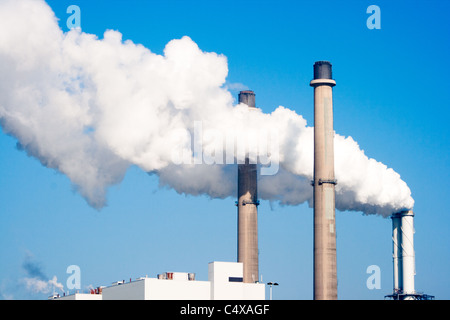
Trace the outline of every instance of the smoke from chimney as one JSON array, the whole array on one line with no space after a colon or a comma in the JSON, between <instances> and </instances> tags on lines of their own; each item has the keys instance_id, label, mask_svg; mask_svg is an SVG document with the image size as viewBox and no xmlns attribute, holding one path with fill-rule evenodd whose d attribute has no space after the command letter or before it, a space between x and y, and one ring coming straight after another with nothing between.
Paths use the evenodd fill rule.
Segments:
<instances>
[{"instance_id":1,"label":"smoke from chimney","mask_svg":"<svg viewBox=\"0 0 450 320\"><path fill-rule=\"evenodd\" d=\"M57 277L53 276L51 279L47 277L39 263L38 263L30 253L28 252L22 265L23 268L26 272L27 276L19 280L24 285L26 289L32 293L44 293L48 294L56 290L63 292L64 288L62 284L57 281Z\"/></svg>"},{"instance_id":2,"label":"smoke from chimney","mask_svg":"<svg viewBox=\"0 0 450 320\"><path fill-rule=\"evenodd\" d=\"M141 45L123 39L118 31L106 31L102 40L76 29L65 33L58 26L56 16L45 2L26 0L6 1L0 3L0 86L0 124L4 132L16 138L21 148L44 165L68 176L73 184L90 205L100 209L106 204L108 186L120 183L129 167L135 165L146 172L158 175L161 185L168 186L183 194L199 195L204 194L214 198L236 197L237 166L228 165L232 159L236 165L241 159L240 152L252 146L261 146L251 151L256 159L267 159L265 168L274 168L271 174L261 175L258 184L258 197L263 200L278 201L283 204L295 205L307 202L311 205L313 192L310 183L313 177L313 130L302 116L287 108L280 106L271 113L263 113L260 109L249 111L246 105L237 103L227 88L226 78L228 73L227 58L219 54L201 51L197 44L188 37L170 41L165 47L163 55L158 55ZM410 190L399 174L378 161L368 158L353 139L336 134L334 139L335 151L336 209L361 211L367 214L378 214L388 217L390 213L412 208L414 203ZM245 148L238 149L243 136L247 138ZM265 149L264 141L272 141Z\"/></svg>"}]
</instances>

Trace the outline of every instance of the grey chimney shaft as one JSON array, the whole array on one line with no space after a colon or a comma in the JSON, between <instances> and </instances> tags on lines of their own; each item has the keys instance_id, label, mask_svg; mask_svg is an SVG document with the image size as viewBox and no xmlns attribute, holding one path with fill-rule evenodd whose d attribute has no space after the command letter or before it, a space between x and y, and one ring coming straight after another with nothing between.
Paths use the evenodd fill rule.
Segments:
<instances>
[{"instance_id":1,"label":"grey chimney shaft","mask_svg":"<svg viewBox=\"0 0 450 320\"><path fill-rule=\"evenodd\" d=\"M336 183L334 171L334 141L333 118L332 88L337 83L332 79L331 64L326 61L319 61L314 64L314 78L310 84L314 89L314 179L313 183L314 191L314 300L337 300L337 294L336 238L335 217L335 185Z\"/></svg>"},{"instance_id":2,"label":"grey chimney shaft","mask_svg":"<svg viewBox=\"0 0 450 320\"><path fill-rule=\"evenodd\" d=\"M257 213L257 207L258 203L257 196L257 165L250 163L249 158L245 157L245 164L238 164L238 200L237 204L238 210L238 262L243 262L243 282L252 283L258 281L259 273L258 250L258 236ZM251 108L255 108L255 94L251 91L241 91L239 95L239 102L246 104Z\"/></svg>"}]
</instances>

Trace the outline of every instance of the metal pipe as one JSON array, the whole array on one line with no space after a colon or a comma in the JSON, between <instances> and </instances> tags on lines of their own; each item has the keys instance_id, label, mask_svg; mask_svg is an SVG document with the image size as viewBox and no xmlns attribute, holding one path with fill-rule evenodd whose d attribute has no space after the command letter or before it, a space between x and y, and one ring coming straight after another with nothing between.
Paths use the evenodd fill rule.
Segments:
<instances>
[{"instance_id":1,"label":"metal pipe","mask_svg":"<svg viewBox=\"0 0 450 320\"><path fill-rule=\"evenodd\" d=\"M246 156L244 164L238 164L238 199L237 203L238 209L238 262L243 262L243 282L248 283L253 283L258 281L259 277L258 242L257 207L259 203L257 199L257 168L256 164L250 163L249 158ZM246 104L251 108L255 108L255 95L253 91L241 91L239 95L239 102Z\"/></svg>"},{"instance_id":2,"label":"metal pipe","mask_svg":"<svg viewBox=\"0 0 450 320\"><path fill-rule=\"evenodd\" d=\"M268 282L267 285L269 285L269 300L272 300L272 286L278 286L278 283L276 283Z\"/></svg>"},{"instance_id":3,"label":"metal pipe","mask_svg":"<svg viewBox=\"0 0 450 320\"><path fill-rule=\"evenodd\" d=\"M327 61L319 61L314 64L314 78L310 84L314 89L314 178L313 182L314 192L314 300L337 300L337 294L336 238L335 217L335 185L336 183L334 171L334 141L333 118L332 87L337 84L332 78L331 64Z\"/></svg>"},{"instance_id":4,"label":"metal pipe","mask_svg":"<svg viewBox=\"0 0 450 320\"><path fill-rule=\"evenodd\" d=\"M415 270L414 235L414 214L412 210L408 210L393 214L392 213L393 231L393 265L394 287L393 297L402 300L409 300L417 298L414 285Z\"/></svg>"},{"instance_id":5,"label":"metal pipe","mask_svg":"<svg viewBox=\"0 0 450 320\"><path fill-rule=\"evenodd\" d=\"M402 244L401 217L400 213L396 213L391 216L392 222L392 229L393 251L393 274L394 294L403 292L402 259Z\"/></svg>"},{"instance_id":6,"label":"metal pipe","mask_svg":"<svg viewBox=\"0 0 450 320\"><path fill-rule=\"evenodd\" d=\"M402 240L401 244L402 252L402 267L403 289L403 293L406 295L404 299L413 298L413 296L407 296L415 294L414 278L415 276L415 262L414 243L413 239L414 235L414 214L412 210L401 212L401 226Z\"/></svg>"}]
</instances>

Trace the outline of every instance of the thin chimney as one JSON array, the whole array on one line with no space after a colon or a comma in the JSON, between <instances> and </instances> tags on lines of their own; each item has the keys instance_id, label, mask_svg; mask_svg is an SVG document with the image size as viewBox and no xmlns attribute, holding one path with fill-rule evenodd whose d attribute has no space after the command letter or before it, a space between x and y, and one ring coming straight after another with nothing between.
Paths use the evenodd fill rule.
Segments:
<instances>
[{"instance_id":1,"label":"thin chimney","mask_svg":"<svg viewBox=\"0 0 450 320\"><path fill-rule=\"evenodd\" d=\"M334 169L334 144L332 88L337 84L332 78L331 62L326 61L319 61L314 64L314 79L309 83L314 89L314 179L313 183L314 191L314 300L337 300L336 237L335 216L335 187L336 183Z\"/></svg>"},{"instance_id":2,"label":"thin chimney","mask_svg":"<svg viewBox=\"0 0 450 320\"><path fill-rule=\"evenodd\" d=\"M259 203L257 199L257 165L250 162L246 155L244 164L238 164L238 199L237 203L238 211L238 262L243 262L243 282L252 283L259 281L258 238L257 207ZM241 91L239 95L239 102L246 104L251 108L255 108L255 95L253 91Z\"/></svg>"}]
</instances>

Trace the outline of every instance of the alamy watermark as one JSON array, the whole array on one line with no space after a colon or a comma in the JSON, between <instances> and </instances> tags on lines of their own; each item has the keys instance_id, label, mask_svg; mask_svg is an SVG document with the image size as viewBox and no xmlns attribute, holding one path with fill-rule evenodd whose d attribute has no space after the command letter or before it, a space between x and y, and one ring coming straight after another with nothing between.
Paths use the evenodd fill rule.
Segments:
<instances>
[{"instance_id":1,"label":"alamy watermark","mask_svg":"<svg viewBox=\"0 0 450 320\"><path fill-rule=\"evenodd\" d=\"M67 7L66 13L71 14L68 18L66 22L66 25L68 29L80 29L81 27L81 11L79 6L75 5L71 5Z\"/></svg>"},{"instance_id":2,"label":"alamy watermark","mask_svg":"<svg viewBox=\"0 0 450 320\"><path fill-rule=\"evenodd\" d=\"M227 130L223 131L215 128L204 128L202 121L195 121L192 135L189 130L183 129L171 131L171 140L179 142L178 147L172 151L171 158L172 162L178 165L185 164L189 165L196 164L204 164L208 165L219 164L242 164L246 163L253 164L260 164L260 175L275 175L279 169L279 138L277 130L266 128L259 128L256 132L250 130L241 136L232 130Z\"/></svg>"},{"instance_id":3,"label":"alamy watermark","mask_svg":"<svg viewBox=\"0 0 450 320\"><path fill-rule=\"evenodd\" d=\"M367 28L371 30L374 29L381 29L381 11L379 6L375 5L371 5L367 8L366 12L367 14L371 14L368 18L366 22L366 24Z\"/></svg>"},{"instance_id":4,"label":"alamy watermark","mask_svg":"<svg viewBox=\"0 0 450 320\"><path fill-rule=\"evenodd\" d=\"M81 270L79 266L77 265L71 265L67 267L66 272L66 273L71 275L67 278L66 285L69 290L75 290L73 289L79 290L81 287Z\"/></svg>"},{"instance_id":5,"label":"alamy watermark","mask_svg":"<svg viewBox=\"0 0 450 320\"><path fill-rule=\"evenodd\" d=\"M366 272L366 273L371 275L366 279L366 285L369 290L377 289L381 289L381 270L379 266L375 265L371 265L367 267Z\"/></svg>"}]
</instances>

